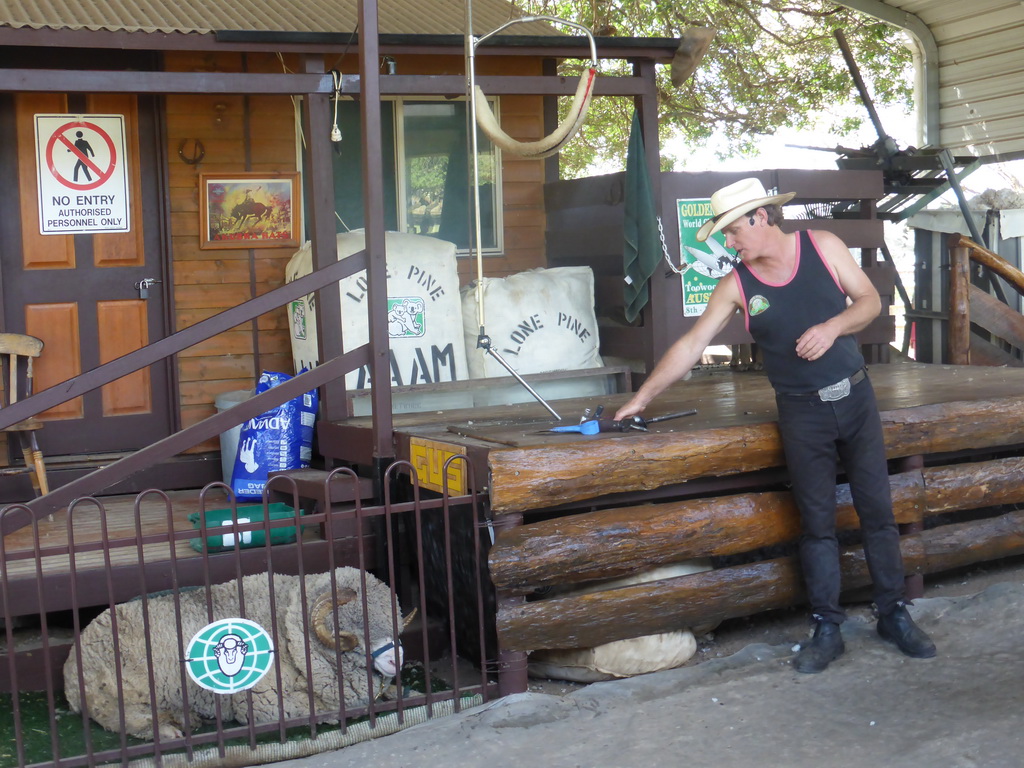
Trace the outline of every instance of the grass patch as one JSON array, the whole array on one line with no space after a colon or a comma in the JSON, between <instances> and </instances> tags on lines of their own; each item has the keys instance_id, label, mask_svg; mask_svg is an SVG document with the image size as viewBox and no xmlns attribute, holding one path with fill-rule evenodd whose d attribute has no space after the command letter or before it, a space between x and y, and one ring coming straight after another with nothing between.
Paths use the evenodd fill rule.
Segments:
<instances>
[{"instance_id":1,"label":"grass patch","mask_svg":"<svg viewBox=\"0 0 1024 768\"><path fill-rule=\"evenodd\" d=\"M46 692L24 692L19 695L20 731L24 746L25 758L28 764L54 760L56 750L63 758L86 754L86 732L91 739L93 752L120 748L121 740L119 735L108 731L90 721L84 728L81 715L71 712L67 701L61 693L56 694L54 705L56 726L56 734L51 733L49 707ZM13 696L5 693L0 699L0 768L13 768L19 765L14 725ZM145 743L131 737L127 737L128 745Z\"/></svg>"}]
</instances>

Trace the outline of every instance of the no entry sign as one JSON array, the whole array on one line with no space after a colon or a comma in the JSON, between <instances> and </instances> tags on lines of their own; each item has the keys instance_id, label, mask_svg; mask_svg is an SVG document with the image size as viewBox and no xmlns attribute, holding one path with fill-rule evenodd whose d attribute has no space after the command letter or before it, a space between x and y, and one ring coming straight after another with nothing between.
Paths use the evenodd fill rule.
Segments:
<instances>
[{"instance_id":1,"label":"no entry sign","mask_svg":"<svg viewBox=\"0 0 1024 768\"><path fill-rule=\"evenodd\" d=\"M39 198L39 221L41 234L130 232L128 185L123 115L54 115L36 114L35 119L36 154Z\"/></svg>"}]
</instances>

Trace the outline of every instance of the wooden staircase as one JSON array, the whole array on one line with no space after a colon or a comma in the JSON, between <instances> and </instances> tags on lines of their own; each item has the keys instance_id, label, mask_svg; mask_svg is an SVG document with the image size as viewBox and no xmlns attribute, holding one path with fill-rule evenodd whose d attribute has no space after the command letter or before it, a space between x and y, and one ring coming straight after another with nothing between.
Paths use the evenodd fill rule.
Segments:
<instances>
[{"instance_id":1,"label":"wooden staircase","mask_svg":"<svg viewBox=\"0 0 1024 768\"><path fill-rule=\"evenodd\" d=\"M949 241L950 254L949 319L949 362L955 365L978 365L1024 367L1024 315L972 283L970 274L972 261L1003 279L1020 295L1024 295L1024 273L998 255L960 234L954 234Z\"/></svg>"}]
</instances>

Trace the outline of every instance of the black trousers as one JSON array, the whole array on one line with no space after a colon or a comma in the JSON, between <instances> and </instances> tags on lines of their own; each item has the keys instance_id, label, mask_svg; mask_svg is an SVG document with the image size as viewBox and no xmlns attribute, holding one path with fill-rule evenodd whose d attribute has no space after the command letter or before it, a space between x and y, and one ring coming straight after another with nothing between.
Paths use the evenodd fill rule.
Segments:
<instances>
[{"instance_id":1,"label":"black trousers","mask_svg":"<svg viewBox=\"0 0 1024 768\"><path fill-rule=\"evenodd\" d=\"M840 584L839 549L835 531L837 470L840 463L849 481L854 505L860 521L864 551L874 587L874 599L880 613L889 613L904 596L904 576L898 529L894 519L881 424L874 392L869 379L865 378L852 387L850 395L835 402L823 402L817 396L776 394L780 430L793 494L801 515L802 531L799 548L804 580L811 608L816 617L840 624L846 617L839 604Z\"/></svg>"}]
</instances>

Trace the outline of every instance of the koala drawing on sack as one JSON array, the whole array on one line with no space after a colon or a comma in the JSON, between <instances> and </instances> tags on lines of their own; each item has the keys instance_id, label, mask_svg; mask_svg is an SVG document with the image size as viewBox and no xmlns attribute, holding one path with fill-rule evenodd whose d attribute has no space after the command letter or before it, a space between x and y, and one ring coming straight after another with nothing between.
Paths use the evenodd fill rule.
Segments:
<instances>
[{"instance_id":1,"label":"koala drawing on sack","mask_svg":"<svg viewBox=\"0 0 1024 768\"><path fill-rule=\"evenodd\" d=\"M214 718L219 697L223 720L248 721L248 696L252 696L252 716L255 723L275 722L280 718L309 717L311 697L319 722L336 722L343 696L345 708L365 705L399 672L404 656L394 633L390 587L365 573L368 626L364 632L361 571L346 566L335 570L337 600L332 593L330 573L308 575L305 579L309 636L305 635L300 577L274 574L277 627L277 662L280 668L281 690L277 690L278 673L274 667L250 689L221 695L196 685L185 673L192 729L202 720ZM109 731L121 732L116 673L119 668L123 687L124 726L128 734L152 741L155 730L163 740L182 737L185 718L182 664L175 627L179 622L183 646L209 623L204 589L179 593L180 617L176 615L173 594L148 599L150 653L148 657L141 599L116 606L117 647L113 638L111 610L103 612L83 630L64 667L65 693L73 712L83 711L83 692L88 715ZM256 574L242 578L246 618L272 633L268 575ZM209 588L213 619L240 617L238 581L231 581ZM216 652L218 665L237 665L248 649L237 635L224 635ZM364 640L368 636L373 668L368 676ZM415 610L404 621L397 615L399 634L414 616ZM150 672L154 681L155 710L151 707ZM307 645L310 657L308 670L306 660Z\"/></svg>"}]
</instances>

